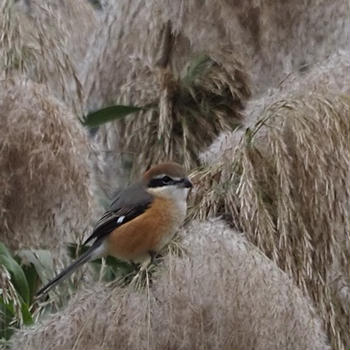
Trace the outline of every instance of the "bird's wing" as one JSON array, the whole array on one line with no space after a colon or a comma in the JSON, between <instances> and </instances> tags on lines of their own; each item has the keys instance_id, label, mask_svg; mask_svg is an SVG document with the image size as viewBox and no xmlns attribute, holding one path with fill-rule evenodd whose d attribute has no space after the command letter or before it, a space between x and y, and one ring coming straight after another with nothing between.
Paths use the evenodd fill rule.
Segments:
<instances>
[{"instance_id":1,"label":"bird's wing","mask_svg":"<svg viewBox=\"0 0 350 350\"><path fill-rule=\"evenodd\" d=\"M110 233L116 228L126 223L143 213L150 205L154 197L148 193L141 184L130 186L130 187L124 190L117 192L109 208L97 222L92 233L83 244L85 244L94 239L101 239Z\"/></svg>"}]
</instances>

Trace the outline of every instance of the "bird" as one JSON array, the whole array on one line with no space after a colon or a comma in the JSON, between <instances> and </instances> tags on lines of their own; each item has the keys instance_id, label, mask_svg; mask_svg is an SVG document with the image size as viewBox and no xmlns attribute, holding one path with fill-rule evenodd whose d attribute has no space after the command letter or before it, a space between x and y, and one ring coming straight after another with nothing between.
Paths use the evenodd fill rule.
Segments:
<instances>
[{"instance_id":1,"label":"bird","mask_svg":"<svg viewBox=\"0 0 350 350\"><path fill-rule=\"evenodd\" d=\"M118 190L115 194L108 209L97 222L91 234L82 245L92 242L88 249L70 265L44 286L36 293L36 297L40 297L46 293L82 265L90 261L109 255L133 264L141 264L142 269L146 268L157 254L170 242L178 228L183 224L186 215L188 194L193 186L184 169L180 164L173 162L166 162L154 166L145 172L139 181L122 190Z\"/></svg>"}]
</instances>

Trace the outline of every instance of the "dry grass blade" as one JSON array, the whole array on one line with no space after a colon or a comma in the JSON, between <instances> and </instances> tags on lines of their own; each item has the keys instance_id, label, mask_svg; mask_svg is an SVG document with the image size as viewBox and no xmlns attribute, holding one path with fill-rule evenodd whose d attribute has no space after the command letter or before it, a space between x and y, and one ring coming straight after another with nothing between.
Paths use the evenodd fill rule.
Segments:
<instances>
[{"instance_id":1,"label":"dry grass blade","mask_svg":"<svg viewBox=\"0 0 350 350\"><path fill-rule=\"evenodd\" d=\"M343 349L349 346L350 340L346 330L349 311L350 295L344 296L344 288L349 282L349 274L347 268L349 264L349 243L350 235L348 225L349 220L348 205L350 199L349 182L350 157L349 146L350 121L348 117L350 112L350 100L342 95L332 95L329 91L326 95L314 93L304 97L287 98L275 103L267 108L260 122L243 136L241 143L232 151L228 151L218 163L199 173L196 177L201 184L194 200L194 216L205 217L209 214L229 214L231 223L246 232L249 239L261 249L292 277L305 292L312 297L327 326L328 333L335 348ZM210 187L209 196L205 191Z\"/></svg>"}]
</instances>

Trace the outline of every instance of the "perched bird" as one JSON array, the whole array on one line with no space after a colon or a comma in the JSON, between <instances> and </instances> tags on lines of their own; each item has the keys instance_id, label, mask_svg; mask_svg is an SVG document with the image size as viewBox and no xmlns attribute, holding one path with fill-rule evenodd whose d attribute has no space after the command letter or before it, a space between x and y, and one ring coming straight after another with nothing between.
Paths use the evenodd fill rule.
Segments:
<instances>
[{"instance_id":1,"label":"perched bird","mask_svg":"<svg viewBox=\"0 0 350 350\"><path fill-rule=\"evenodd\" d=\"M79 258L38 291L37 297L45 293L63 279L69 276L73 271L86 262L109 255L128 262L141 263L143 267L148 266L151 260L172 238L175 232L185 219L187 207L187 196L192 184L186 175L183 167L176 163L162 163L147 170L139 182L117 193L109 208L96 224L91 235L83 244L93 242L86 252L82 254Z\"/></svg>"}]
</instances>

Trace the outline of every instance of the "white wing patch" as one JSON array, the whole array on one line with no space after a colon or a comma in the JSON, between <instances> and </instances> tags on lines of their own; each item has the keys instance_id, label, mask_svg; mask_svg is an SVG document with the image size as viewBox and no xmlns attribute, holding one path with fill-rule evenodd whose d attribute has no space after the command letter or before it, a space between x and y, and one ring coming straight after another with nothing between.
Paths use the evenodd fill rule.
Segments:
<instances>
[{"instance_id":1,"label":"white wing patch","mask_svg":"<svg viewBox=\"0 0 350 350\"><path fill-rule=\"evenodd\" d=\"M120 216L117 221L118 224L120 224L124 221L125 217L126 216Z\"/></svg>"}]
</instances>

